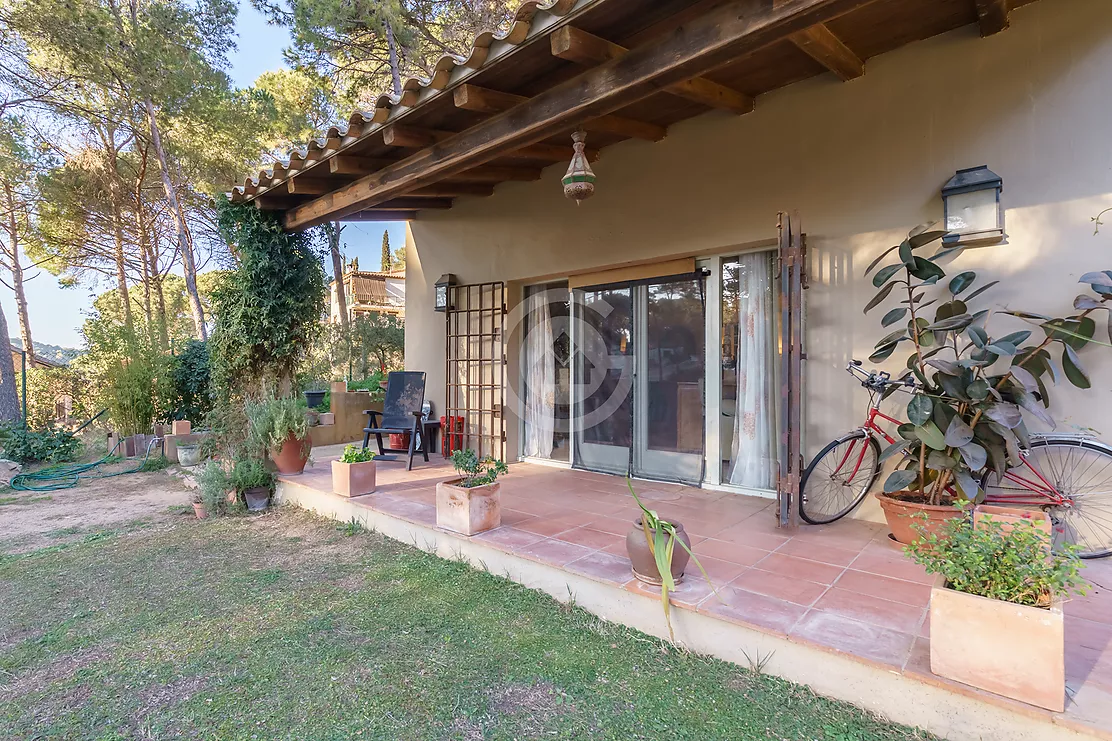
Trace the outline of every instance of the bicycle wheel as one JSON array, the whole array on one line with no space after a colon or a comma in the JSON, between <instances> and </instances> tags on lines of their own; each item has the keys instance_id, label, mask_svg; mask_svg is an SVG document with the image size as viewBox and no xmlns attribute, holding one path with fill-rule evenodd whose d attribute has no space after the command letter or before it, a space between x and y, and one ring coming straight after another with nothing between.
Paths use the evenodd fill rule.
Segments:
<instances>
[{"instance_id":1,"label":"bicycle wheel","mask_svg":"<svg viewBox=\"0 0 1112 741\"><path fill-rule=\"evenodd\" d=\"M1066 498L1064 505L1051 504L1041 507L1051 516L1054 547L1067 543L1078 545L1081 558L1098 558L1112 555L1112 449L1098 442L1087 440L1048 437L1034 440L1026 456L1027 464ZM1020 482L1007 479L1002 480L990 471L981 481L987 502L1003 504L1020 499L1034 500L1038 495ZM1032 471L1025 467L1012 469L1017 477L1032 479Z\"/></svg>"},{"instance_id":2,"label":"bicycle wheel","mask_svg":"<svg viewBox=\"0 0 1112 741\"><path fill-rule=\"evenodd\" d=\"M877 440L862 430L857 430L831 442L815 457L805 471L800 485L799 510L800 517L809 524L825 524L836 521L850 512L862 501L875 481L879 471L880 448Z\"/></svg>"}]
</instances>

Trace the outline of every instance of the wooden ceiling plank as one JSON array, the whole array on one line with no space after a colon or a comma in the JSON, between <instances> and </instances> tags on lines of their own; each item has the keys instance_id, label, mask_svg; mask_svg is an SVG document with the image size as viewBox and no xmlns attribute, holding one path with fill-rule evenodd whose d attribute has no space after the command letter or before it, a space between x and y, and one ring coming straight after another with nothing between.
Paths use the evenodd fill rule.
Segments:
<instances>
[{"instance_id":1,"label":"wooden ceiling plank","mask_svg":"<svg viewBox=\"0 0 1112 741\"><path fill-rule=\"evenodd\" d=\"M618 59L629 52L626 48L572 26L564 26L555 30L549 39L553 56L585 66L592 66ZM667 92L690 101L740 114L751 112L754 106L753 98L737 91L704 78L697 77L665 87Z\"/></svg>"},{"instance_id":2,"label":"wooden ceiling plank","mask_svg":"<svg viewBox=\"0 0 1112 741\"><path fill-rule=\"evenodd\" d=\"M738 12L753 5L745 0L734 0L684 25L656 42L636 47L620 58L587 69L579 75L549 89L510 110L494 116L438 144L419 151L404 160L287 212L284 223L287 229L301 229L344 216L418 188L444 180L513 151L561 133L578 122L603 115L657 94L662 87L703 75L738 58L785 39L792 34L862 7L873 0L794 0L781 7L760 6L750 12Z\"/></svg>"},{"instance_id":3,"label":"wooden ceiling plank","mask_svg":"<svg viewBox=\"0 0 1112 741\"><path fill-rule=\"evenodd\" d=\"M351 175L360 176L369 174L397 161L385 159L361 157L352 155L336 155L329 159L329 171L336 175Z\"/></svg>"},{"instance_id":4,"label":"wooden ceiling plank","mask_svg":"<svg viewBox=\"0 0 1112 741\"><path fill-rule=\"evenodd\" d=\"M406 197L446 197L469 196L485 197L493 195L494 186L480 183L456 183L442 182L420 188L405 194Z\"/></svg>"},{"instance_id":5,"label":"wooden ceiling plank","mask_svg":"<svg viewBox=\"0 0 1112 741\"><path fill-rule=\"evenodd\" d=\"M525 182L539 180L541 176L541 169L493 165L482 165L452 175L446 179L454 181L478 183L500 183L506 181L518 181Z\"/></svg>"},{"instance_id":6,"label":"wooden ceiling plank","mask_svg":"<svg viewBox=\"0 0 1112 741\"><path fill-rule=\"evenodd\" d=\"M1009 14L1010 10L1009 0L975 0L981 36L986 37L1002 31L1008 28L1010 24Z\"/></svg>"},{"instance_id":7,"label":"wooden ceiling plank","mask_svg":"<svg viewBox=\"0 0 1112 741\"><path fill-rule=\"evenodd\" d=\"M417 216L417 212L412 210L392 210L376 211L367 210L343 216L342 221L366 221L371 222L394 221L402 221L415 220Z\"/></svg>"},{"instance_id":8,"label":"wooden ceiling plank","mask_svg":"<svg viewBox=\"0 0 1112 741\"><path fill-rule=\"evenodd\" d=\"M473 111L493 116L520 105L529 99L524 96L518 96L511 92L502 92L472 85L461 85L452 92L457 108ZM659 141L668 133L664 127L619 116L601 116L586 122L583 126L589 131L602 131L620 136ZM571 158L565 148L553 161ZM521 157L529 157L522 148L512 154ZM536 145L535 151L543 151L543 145Z\"/></svg>"},{"instance_id":9,"label":"wooden ceiling plank","mask_svg":"<svg viewBox=\"0 0 1112 741\"><path fill-rule=\"evenodd\" d=\"M384 210L404 210L433 209L444 210L452 208L452 200L449 198L432 198L402 197L391 199L366 210L371 210L375 211Z\"/></svg>"}]
</instances>

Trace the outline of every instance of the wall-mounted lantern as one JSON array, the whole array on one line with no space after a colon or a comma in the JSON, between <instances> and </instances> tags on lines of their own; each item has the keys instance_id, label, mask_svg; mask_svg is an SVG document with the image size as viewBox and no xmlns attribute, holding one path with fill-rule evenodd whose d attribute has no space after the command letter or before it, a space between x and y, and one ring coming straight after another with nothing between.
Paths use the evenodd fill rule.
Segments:
<instances>
[{"instance_id":1,"label":"wall-mounted lantern","mask_svg":"<svg viewBox=\"0 0 1112 741\"><path fill-rule=\"evenodd\" d=\"M449 287L455 284L456 280L454 274L444 274L435 282L435 296L434 307L437 312L446 312L449 308Z\"/></svg>"},{"instance_id":2,"label":"wall-mounted lantern","mask_svg":"<svg viewBox=\"0 0 1112 741\"><path fill-rule=\"evenodd\" d=\"M951 245L979 245L1001 242L1004 237L1004 211L1001 203L1002 179L985 166L981 166L959 170L942 189L944 205L945 227L949 233L943 239L944 243Z\"/></svg>"}]
</instances>

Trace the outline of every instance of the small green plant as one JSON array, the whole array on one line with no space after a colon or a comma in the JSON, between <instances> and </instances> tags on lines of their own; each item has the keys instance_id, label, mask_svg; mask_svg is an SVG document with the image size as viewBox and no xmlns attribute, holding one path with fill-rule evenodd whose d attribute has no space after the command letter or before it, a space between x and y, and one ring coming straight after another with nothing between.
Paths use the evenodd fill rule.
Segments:
<instances>
[{"instance_id":1,"label":"small green plant","mask_svg":"<svg viewBox=\"0 0 1112 741\"><path fill-rule=\"evenodd\" d=\"M648 509L642 502L633 488L631 479L627 476L627 487L641 511L640 525L643 531L650 551L654 558L661 581L661 599L670 637L674 643L674 634L670 618L669 592L674 591L676 587L672 572L672 563L675 547L677 543L686 551L717 596L717 592L702 564L685 542L677 536L677 528L674 524L659 517L656 511Z\"/></svg>"},{"instance_id":2,"label":"small green plant","mask_svg":"<svg viewBox=\"0 0 1112 741\"><path fill-rule=\"evenodd\" d=\"M208 461L197 476L197 482L199 487L197 491L200 495L200 501L204 503L209 514L215 516L225 514L228 506L227 493L229 489L233 488L232 481L220 463L215 461Z\"/></svg>"},{"instance_id":3,"label":"small green plant","mask_svg":"<svg viewBox=\"0 0 1112 741\"><path fill-rule=\"evenodd\" d=\"M80 452L81 443L72 433L50 426L40 431L27 430L21 423L8 423L0 428L0 444L6 457L21 463L47 462L56 463L74 460Z\"/></svg>"},{"instance_id":4,"label":"small green plant","mask_svg":"<svg viewBox=\"0 0 1112 741\"><path fill-rule=\"evenodd\" d=\"M165 455L158 455L144 460L139 470L142 472L154 472L166 469L169 465L169 461Z\"/></svg>"},{"instance_id":5,"label":"small green plant","mask_svg":"<svg viewBox=\"0 0 1112 741\"><path fill-rule=\"evenodd\" d=\"M343 455L340 461L343 463L359 463L371 461L377 456L369 449L362 449L350 444L345 447Z\"/></svg>"},{"instance_id":6,"label":"small green plant","mask_svg":"<svg viewBox=\"0 0 1112 741\"><path fill-rule=\"evenodd\" d=\"M986 515L975 525L970 514L946 520L941 533L930 533L921 522L912 525L922 536L903 550L916 562L924 566L929 573L942 575L950 588L960 592L1023 605L1048 607L1056 597L1065 597L1072 593L1085 594L1089 585L1078 575L1082 565L1077 555L1078 546L1068 545L1049 553L1048 536L1027 519L1006 526ZM969 502L956 502L956 507Z\"/></svg>"},{"instance_id":7,"label":"small green plant","mask_svg":"<svg viewBox=\"0 0 1112 741\"><path fill-rule=\"evenodd\" d=\"M307 439L308 435L307 406L302 398L292 398L272 397L247 403L246 412L249 424L248 437L250 446L259 454L280 447L288 438Z\"/></svg>"},{"instance_id":8,"label":"small green plant","mask_svg":"<svg viewBox=\"0 0 1112 741\"><path fill-rule=\"evenodd\" d=\"M237 492L241 494L248 489L261 488L272 489L274 478L272 473L261 459L255 458L246 458L236 462L231 475L232 482Z\"/></svg>"},{"instance_id":9,"label":"small green plant","mask_svg":"<svg viewBox=\"0 0 1112 741\"><path fill-rule=\"evenodd\" d=\"M498 477L508 473L508 467L504 462L488 456L480 459L474 451L466 449L455 451L451 457L453 465L460 479L457 485L463 488L471 488L493 484Z\"/></svg>"}]
</instances>

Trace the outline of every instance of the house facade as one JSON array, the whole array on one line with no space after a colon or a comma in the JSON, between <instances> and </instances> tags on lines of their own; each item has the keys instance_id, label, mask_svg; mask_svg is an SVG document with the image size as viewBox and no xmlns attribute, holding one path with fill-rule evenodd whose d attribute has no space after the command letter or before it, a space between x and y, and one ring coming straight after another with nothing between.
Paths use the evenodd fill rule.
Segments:
<instances>
[{"instance_id":1,"label":"house facade","mask_svg":"<svg viewBox=\"0 0 1112 741\"><path fill-rule=\"evenodd\" d=\"M409 218L406 248L406 367L426 372L435 414L461 419L469 443L500 457L773 496L783 473L786 378L800 394L796 422L804 459L864 418L866 395L844 371L849 361L868 358L883 333L878 317L900 301L894 295L868 316L861 311L876 291L864 268L917 225L944 219L942 189L959 171L985 165L1000 178L1004 237L963 251L946 270L971 270L999 284L983 295L984 308L1017 308L1054 315L1069 311L1081 273L1112 267L1112 233L1094 233L1093 217L1111 205L1112 19L1103 0L1042 0L1026 3L923 0L657 3L559 0L545 5L527 3L508 35L479 37L470 58L441 63L432 80L407 82L406 91L322 140L304 159L251 179L232 196L284 210L289 229L331 218ZM1105 434L1112 387L1096 381L1085 393L1061 384L1054 392L1055 412L1069 430ZM571 154L571 131L585 128L596 193L580 203L564 198L561 181ZM786 310L781 227L790 219L805 251L802 297ZM275 200L274 193L309 167L351 175L314 200ZM785 373L784 318L802 327L798 380ZM1086 364L1093 379L1108 378L1112 357L1093 352ZM878 366L898 374L907 356L900 352ZM389 160L359 170L358 158ZM1025 328L1019 319L1000 317L991 321ZM544 158L563 143L564 159ZM870 502L857 515L877 516ZM886 411L904 415L895 398Z\"/></svg>"},{"instance_id":2,"label":"house facade","mask_svg":"<svg viewBox=\"0 0 1112 741\"><path fill-rule=\"evenodd\" d=\"M389 314L404 320L405 310L405 269L386 272L359 270L358 258L354 258L345 267L342 279L346 306L349 319L372 313ZM341 314L337 287L338 281L334 277L329 283L329 323L339 323Z\"/></svg>"}]
</instances>

